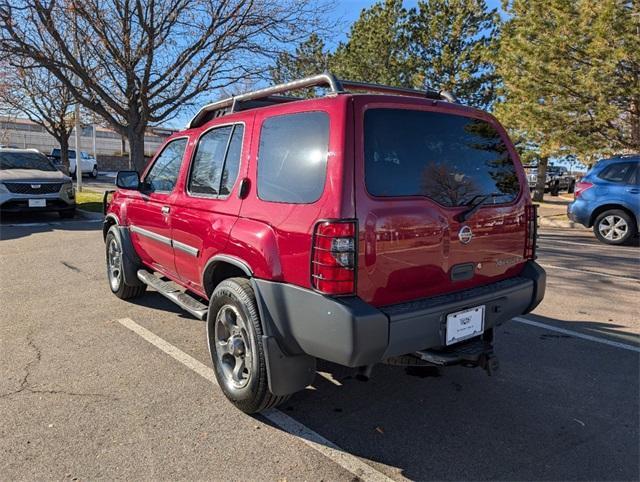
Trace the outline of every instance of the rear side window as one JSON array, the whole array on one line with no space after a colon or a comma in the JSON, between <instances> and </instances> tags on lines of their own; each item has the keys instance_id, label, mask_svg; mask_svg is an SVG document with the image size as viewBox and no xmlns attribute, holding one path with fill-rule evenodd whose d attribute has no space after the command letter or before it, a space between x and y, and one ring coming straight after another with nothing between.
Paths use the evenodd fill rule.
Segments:
<instances>
[{"instance_id":1,"label":"rear side window","mask_svg":"<svg viewBox=\"0 0 640 482\"><path fill-rule=\"evenodd\" d=\"M382 197L425 196L447 207L466 205L481 196L490 195L486 203L508 203L516 198L520 189L518 177L514 164L500 135L492 125L485 121L466 117L442 113L401 109L371 109L366 111L364 116L365 180L369 194Z\"/></svg>"},{"instance_id":2,"label":"rear side window","mask_svg":"<svg viewBox=\"0 0 640 482\"><path fill-rule=\"evenodd\" d=\"M188 186L190 194L219 195L224 196L229 194L237 177L244 129L242 125L222 127L209 131L201 137L193 162Z\"/></svg>"},{"instance_id":3,"label":"rear side window","mask_svg":"<svg viewBox=\"0 0 640 482\"><path fill-rule=\"evenodd\" d=\"M273 117L265 120L261 131L258 158L258 174L257 178L258 198L267 201L293 203L312 203L319 199L323 191L326 177L329 131L329 118L325 112L307 112Z\"/></svg>"},{"instance_id":4,"label":"rear side window","mask_svg":"<svg viewBox=\"0 0 640 482\"><path fill-rule=\"evenodd\" d=\"M152 191L170 192L174 189L180 169L187 141L186 137L169 142L156 159L153 165L145 178L145 183L148 189Z\"/></svg>"},{"instance_id":5,"label":"rear side window","mask_svg":"<svg viewBox=\"0 0 640 482\"><path fill-rule=\"evenodd\" d=\"M617 183L622 183L632 171L634 167L634 163L613 163L603 169L601 173L597 176L600 178L607 181Z\"/></svg>"}]
</instances>

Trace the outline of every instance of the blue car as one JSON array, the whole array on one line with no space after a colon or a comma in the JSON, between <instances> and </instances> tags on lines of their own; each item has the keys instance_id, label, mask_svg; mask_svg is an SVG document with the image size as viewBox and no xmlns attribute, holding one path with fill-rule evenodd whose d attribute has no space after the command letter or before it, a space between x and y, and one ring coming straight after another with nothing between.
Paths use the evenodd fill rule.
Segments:
<instances>
[{"instance_id":1,"label":"blue car","mask_svg":"<svg viewBox=\"0 0 640 482\"><path fill-rule=\"evenodd\" d=\"M575 187L574 201L568 205L568 218L587 227L592 227L596 237L604 243L618 245L627 243L638 234L638 227L640 223L640 155L628 155L599 161Z\"/></svg>"}]
</instances>

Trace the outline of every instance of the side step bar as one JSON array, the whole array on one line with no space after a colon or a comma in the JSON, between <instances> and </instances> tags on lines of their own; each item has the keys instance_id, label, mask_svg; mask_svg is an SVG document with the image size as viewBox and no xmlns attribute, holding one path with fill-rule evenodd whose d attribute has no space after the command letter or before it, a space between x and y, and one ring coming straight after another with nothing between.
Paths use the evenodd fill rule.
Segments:
<instances>
[{"instance_id":1,"label":"side step bar","mask_svg":"<svg viewBox=\"0 0 640 482\"><path fill-rule=\"evenodd\" d=\"M142 282L151 287L189 313L198 319L205 320L207 316L208 307L191 296L179 290L173 283L165 281L147 270L141 269L137 271L137 276Z\"/></svg>"}]
</instances>

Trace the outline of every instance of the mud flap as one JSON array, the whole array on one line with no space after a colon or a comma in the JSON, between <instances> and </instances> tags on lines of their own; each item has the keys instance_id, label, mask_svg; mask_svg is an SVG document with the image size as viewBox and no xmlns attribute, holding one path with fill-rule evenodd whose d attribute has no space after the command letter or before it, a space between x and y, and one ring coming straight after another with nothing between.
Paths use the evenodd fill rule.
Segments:
<instances>
[{"instance_id":1,"label":"mud flap","mask_svg":"<svg viewBox=\"0 0 640 482\"><path fill-rule=\"evenodd\" d=\"M299 355L289 356L284 354L280 348L276 339L271 336L262 336L266 364L269 388L272 394L279 396L292 394L301 390L313 382L315 377L316 363L315 358L307 355Z\"/></svg>"}]
</instances>

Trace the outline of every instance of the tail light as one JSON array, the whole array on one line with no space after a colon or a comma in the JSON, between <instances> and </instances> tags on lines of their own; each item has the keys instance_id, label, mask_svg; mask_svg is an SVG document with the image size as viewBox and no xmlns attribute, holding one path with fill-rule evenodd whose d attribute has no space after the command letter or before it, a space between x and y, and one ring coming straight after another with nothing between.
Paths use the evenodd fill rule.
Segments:
<instances>
[{"instance_id":1,"label":"tail light","mask_svg":"<svg viewBox=\"0 0 640 482\"><path fill-rule=\"evenodd\" d=\"M538 205L533 204L533 205L526 206L526 236L524 254L524 258L530 260L535 260L537 256L536 255L537 229L537 211Z\"/></svg>"},{"instance_id":2,"label":"tail light","mask_svg":"<svg viewBox=\"0 0 640 482\"><path fill-rule=\"evenodd\" d=\"M356 223L352 221L323 221L316 225L313 238L312 253L312 286L317 290L323 293L333 295L344 295L355 294L357 249L356 248Z\"/></svg>"},{"instance_id":3,"label":"tail light","mask_svg":"<svg viewBox=\"0 0 640 482\"><path fill-rule=\"evenodd\" d=\"M576 183L574 190L574 198L578 198L581 194L592 187L593 187L593 184L589 182L583 181L579 181L581 182Z\"/></svg>"}]
</instances>

